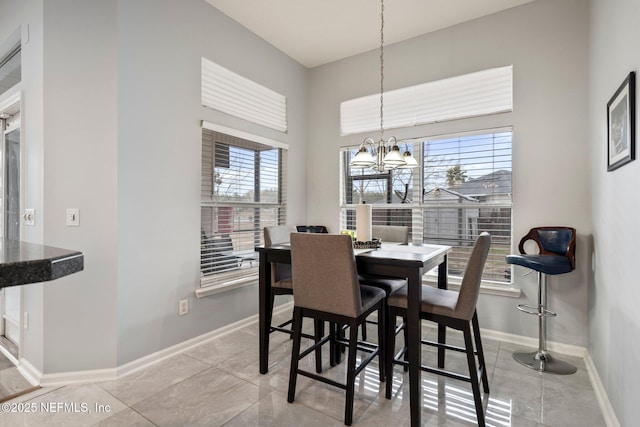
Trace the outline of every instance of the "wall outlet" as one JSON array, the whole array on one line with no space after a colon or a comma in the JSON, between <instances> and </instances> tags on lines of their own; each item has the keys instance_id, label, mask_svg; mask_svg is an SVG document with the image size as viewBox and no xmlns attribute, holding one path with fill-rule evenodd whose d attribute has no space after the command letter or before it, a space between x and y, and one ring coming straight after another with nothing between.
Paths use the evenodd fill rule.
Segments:
<instances>
[{"instance_id":1,"label":"wall outlet","mask_svg":"<svg viewBox=\"0 0 640 427\"><path fill-rule=\"evenodd\" d=\"M188 309L189 311L188 304L188 299L184 299L179 301L179 305L178 312L179 316L182 316L188 314Z\"/></svg>"},{"instance_id":2,"label":"wall outlet","mask_svg":"<svg viewBox=\"0 0 640 427\"><path fill-rule=\"evenodd\" d=\"M28 330L29 328L29 317L28 312L24 312L23 325L23 329Z\"/></svg>"},{"instance_id":3,"label":"wall outlet","mask_svg":"<svg viewBox=\"0 0 640 427\"><path fill-rule=\"evenodd\" d=\"M34 226L35 224L35 210L33 209L25 209L23 218L24 220L24 224L28 226Z\"/></svg>"}]
</instances>

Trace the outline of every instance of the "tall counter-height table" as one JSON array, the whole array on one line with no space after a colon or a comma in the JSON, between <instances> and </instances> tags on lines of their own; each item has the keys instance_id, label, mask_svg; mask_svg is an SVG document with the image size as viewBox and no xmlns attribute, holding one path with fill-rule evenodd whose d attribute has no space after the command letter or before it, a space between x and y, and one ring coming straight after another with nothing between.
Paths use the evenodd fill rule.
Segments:
<instances>
[{"instance_id":1,"label":"tall counter-height table","mask_svg":"<svg viewBox=\"0 0 640 427\"><path fill-rule=\"evenodd\" d=\"M420 387L421 361L421 329L420 312L423 274L438 266L438 288L447 289L447 255L452 250L450 246L422 244L396 245L383 245L380 249L372 249L356 250L356 260L359 273L403 278L407 279L408 285L407 329L409 343L408 350L411 426L420 426L421 410L421 391ZM271 273L270 262L291 263L291 249L288 243L268 246L261 245L254 248L259 254L259 332L260 374L268 373L269 334L272 312ZM438 327L438 341L444 344L446 331L444 327ZM444 366L444 351L438 350L438 366Z\"/></svg>"},{"instance_id":2,"label":"tall counter-height table","mask_svg":"<svg viewBox=\"0 0 640 427\"><path fill-rule=\"evenodd\" d=\"M33 243L4 239L0 239L0 288L49 281L81 271L84 266L84 257L81 252Z\"/></svg>"}]
</instances>

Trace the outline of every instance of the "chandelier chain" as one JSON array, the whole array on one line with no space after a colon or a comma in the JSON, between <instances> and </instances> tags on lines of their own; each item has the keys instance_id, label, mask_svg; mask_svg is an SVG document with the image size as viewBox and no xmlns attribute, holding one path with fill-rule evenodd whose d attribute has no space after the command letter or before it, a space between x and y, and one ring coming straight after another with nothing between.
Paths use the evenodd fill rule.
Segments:
<instances>
[{"instance_id":1,"label":"chandelier chain","mask_svg":"<svg viewBox=\"0 0 640 427\"><path fill-rule=\"evenodd\" d=\"M383 49L384 43L384 0L381 0L381 12L380 16L381 20L380 39L380 132L381 134L380 136L381 142L384 138L384 132L383 111L384 75L384 53Z\"/></svg>"}]
</instances>

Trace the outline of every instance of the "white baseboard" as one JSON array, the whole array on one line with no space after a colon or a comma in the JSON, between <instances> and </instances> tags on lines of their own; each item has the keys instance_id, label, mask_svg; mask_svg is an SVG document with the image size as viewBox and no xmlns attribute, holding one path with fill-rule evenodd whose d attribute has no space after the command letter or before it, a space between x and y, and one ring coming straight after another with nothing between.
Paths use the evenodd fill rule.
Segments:
<instances>
[{"instance_id":1,"label":"white baseboard","mask_svg":"<svg viewBox=\"0 0 640 427\"><path fill-rule=\"evenodd\" d=\"M620 423L619 423L602 382L600 379L598 372L592 359L588 351L587 351L584 360L591 382L593 388L600 406L603 416L608 427L620 427Z\"/></svg>"},{"instance_id":2,"label":"white baseboard","mask_svg":"<svg viewBox=\"0 0 640 427\"><path fill-rule=\"evenodd\" d=\"M16 366L21 375L33 386L37 386L41 383L42 373L37 369L26 359L22 358Z\"/></svg>"},{"instance_id":3,"label":"white baseboard","mask_svg":"<svg viewBox=\"0 0 640 427\"><path fill-rule=\"evenodd\" d=\"M493 330L481 329L481 334L483 338L493 339L510 343L536 349L538 348L538 338L527 337ZM566 355L577 357L584 358L587 352L586 348L578 346L560 343L551 341L547 341L547 349L550 351Z\"/></svg>"},{"instance_id":4,"label":"white baseboard","mask_svg":"<svg viewBox=\"0 0 640 427\"><path fill-rule=\"evenodd\" d=\"M83 383L109 381L115 380L143 369L186 351L194 347L258 322L257 314L241 320L159 351L119 366L115 368L47 374L42 374L29 364L31 368L27 375L37 380L31 384L43 386L59 386L77 383ZM274 307L274 315L291 309L294 303L290 302Z\"/></svg>"}]
</instances>

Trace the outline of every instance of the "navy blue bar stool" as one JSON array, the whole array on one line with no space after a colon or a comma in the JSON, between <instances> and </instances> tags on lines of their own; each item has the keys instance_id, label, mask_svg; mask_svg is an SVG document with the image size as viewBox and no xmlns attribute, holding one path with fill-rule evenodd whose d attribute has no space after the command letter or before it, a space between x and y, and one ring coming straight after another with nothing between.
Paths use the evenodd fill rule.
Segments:
<instances>
[{"instance_id":1,"label":"navy blue bar stool","mask_svg":"<svg viewBox=\"0 0 640 427\"><path fill-rule=\"evenodd\" d=\"M526 313L538 316L539 336L538 350L533 352L527 351L516 352L512 355L516 361L534 370L557 374L572 374L576 372L577 368L568 363L551 356L546 347L546 318L558 315L547 308L547 275L556 275L568 273L575 269L575 252L576 230L570 227L537 227L532 229L519 241L519 255L508 255L505 261L509 264L519 265L533 270L538 273L538 306L521 304L517 308ZM531 240L537 244L539 253L535 254L527 254L525 250L525 243Z\"/></svg>"}]
</instances>

